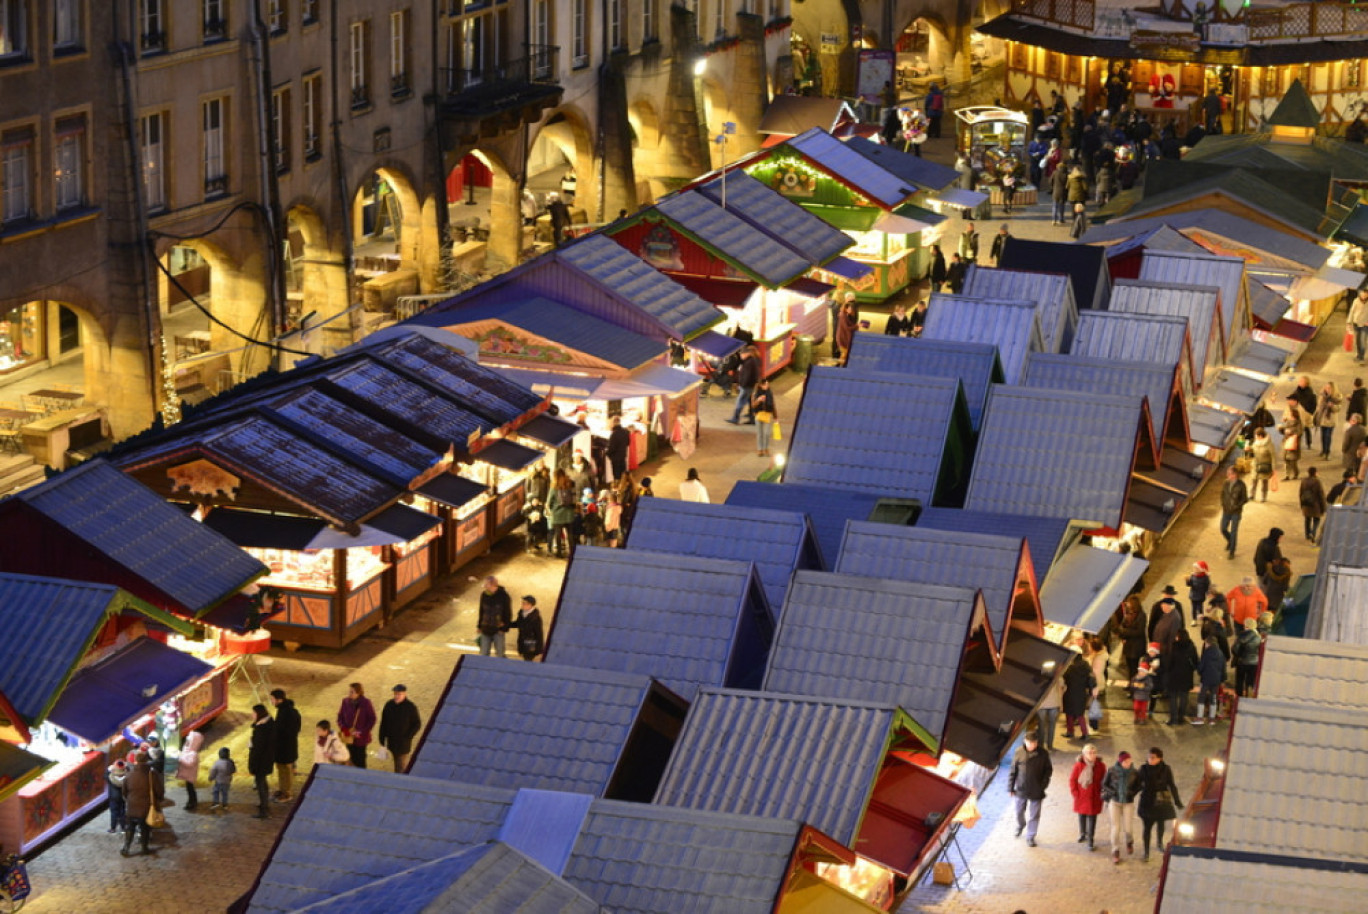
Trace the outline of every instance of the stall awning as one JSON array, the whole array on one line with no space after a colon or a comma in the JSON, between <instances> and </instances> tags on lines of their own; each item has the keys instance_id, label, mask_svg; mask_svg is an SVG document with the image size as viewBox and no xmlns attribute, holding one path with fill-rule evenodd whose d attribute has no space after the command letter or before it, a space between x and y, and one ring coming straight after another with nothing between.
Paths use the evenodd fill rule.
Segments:
<instances>
[{"instance_id":1,"label":"stall awning","mask_svg":"<svg viewBox=\"0 0 1368 914\"><path fill-rule=\"evenodd\" d=\"M243 594L237 594L212 609L207 613L200 617L199 621L218 628L238 633L247 632L247 620L252 611L253 605L251 598Z\"/></svg>"},{"instance_id":2,"label":"stall awning","mask_svg":"<svg viewBox=\"0 0 1368 914\"><path fill-rule=\"evenodd\" d=\"M1288 296L1295 300L1316 301L1341 294L1346 289L1357 289L1365 280L1365 275L1345 269L1327 266L1322 266L1314 275L1298 277L1293 283Z\"/></svg>"},{"instance_id":3,"label":"stall awning","mask_svg":"<svg viewBox=\"0 0 1368 914\"><path fill-rule=\"evenodd\" d=\"M45 758L0 740L0 801L8 798L54 763Z\"/></svg>"},{"instance_id":4,"label":"stall awning","mask_svg":"<svg viewBox=\"0 0 1368 914\"><path fill-rule=\"evenodd\" d=\"M1188 403L1189 433L1193 441L1223 451L1244 418L1238 414L1196 403Z\"/></svg>"},{"instance_id":5,"label":"stall awning","mask_svg":"<svg viewBox=\"0 0 1368 914\"><path fill-rule=\"evenodd\" d=\"M539 394L553 393L555 397L566 399L588 399L594 396L596 390L604 381L603 376L591 375L577 375L493 366L502 374L510 380Z\"/></svg>"},{"instance_id":6,"label":"stall awning","mask_svg":"<svg viewBox=\"0 0 1368 914\"><path fill-rule=\"evenodd\" d=\"M969 209L974 209L989 199L988 195L959 188L952 188L938 193L932 202Z\"/></svg>"},{"instance_id":7,"label":"stall awning","mask_svg":"<svg viewBox=\"0 0 1368 914\"><path fill-rule=\"evenodd\" d=\"M758 283L740 280L726 280L697 276L679 275L671 274L671 278L706 302L716 305L738 308L744 307L751 296L758 287Z\"/></svg>"},{"instance_id":8,"label":"stall awning","mask_svg":"<svg viewBox=\"0 0 1368 914\"><path fill-rule=\"evenodd\" d=\"M1269 332L1298 342L1307 343L1314 337L1317 330L1315 326L1302 323L1284 317L1277 322Z\"/></svg>"},{"instance_id":9,"label":"stall awning","mask_svg":"<svg viewBox=\"0 0 1368 914\"><path fill-rule=\"evenodd\" d=\"M1123 517L1125 522L1156 533L1161 533L1168 528L1176 512L1186 500L1185 496L1137 478L1133 478L1129 489Z\"/></svg>"},{"instance_id":10,"label":"stall awning","mask_svg":"<svg viewBox=\"0 0 1368 914\"><path fill-rule=\"evenodd\" d=\"M595 395L596 399L609 400L658 395L674 396L702 382L702 378L696 374L661 365L653 365L640 370L627 379L606 379Z\"/></svg>"},{"instance_id":11,"label":"stall awning","mask_svg":"<svg viewBox=\"0 0 1368 914\"><path fill-rule=\"evenodd\" d=\"M790 283L784 288L788 291L811 298L819 298L831 291L835 286L805 276Z\"/></svg>"},{"instance_id":12,"label":"stall awning","mask_svg":"<svg viewBox=\"0 0 1368 914\"><path fill-rule=\"evenodd\" d=\"M541 457L541 452L535 449L522 446L505 439L498 439L471 455L476 461L490 464L506 470L515 471L521 470L529 466Z\"/></svg>"},{"instance_id":13,"label":"stall awning","mask_svg":"<svg viewBox=\"0 0 1368 914\"><path fill-rule=\"evenodd\" d=\"M1290 354L1287 350L1273 344L1260 342L1250 339L1246 339L1233 348L1229 358L1229 364L1246 371L1272 376L1279 375Z\"/></svg>"},{"instance_id":14,"label":"stall awning","mask_svg":"<svg viewBox=\"0 0 1368 914\"><path fill-rule=\"evenodd\" d=\"M334 549L388 545L410 542L440 523L440 519L431 514L401 505L393 505L362 523L358 534L354 536L331 527L327 527L318 533L306 548L313 550Z\"/></svg>"},{"instance_id":15,"label":"stall awning","mask_svg":"<svg viewBox=\"0 0 1368 914\"><path fill-rule=\"evenodd\" d=\"M824 264L819 268L849 280L859 280L873 273L873 266L843 256L838 256Z\"/></svg>"},{"instance_id":16,"label":"stall awning","mask_svg":"<svg viewBox=\"0 0 1368 914\"><path fill-rule=\"evenodd\" d=\"M451 474L444 474L429 481L417 490L418 494L452 508L459 508L486 493L486 485Z\"/></svg>"},{"instance_id":17,"label":"stall awning","mask_svg":"<svg viewBox=\"0 0 1368 914\"><path fill-rule=\"evenodd\" d=\"M1090 633L1098 633L1150 564L1142 559L1086 545L1078 544L1068 549L1054 567L1040 594L1040 601L1046 620Z\"/></svg>"},{"instance_id":18,"label":"stall awning","mask_svg":"<svg viewBox=\"0 0 1368 914\"><path fill-rule=\"evenodd\" d=\"M558 417L542 413L515 430L518 435L532 439L554 448L569 442L580 430L579 426Z\"/></svg>"},{"instance_id":19,"label":"stall awning","mask_svg":"<svg viewBox=\"0 0 1368 914\"><path fill-rule=\"evenodd\" d=\"M307 549L318 534L327 527L326 522L315 518L297 517L215 507L202 522L240 547L282 549L298 551Z\"/></svg>"},{"instance_id":20,"label":"stall awning","mask_svg":"<svg viewBox=\"0 0 1368 914\"><path fill-rule=\"evenodd\" d=\"M1213 382L1207 384L1201 392L1203 397L1211 401L1236 410L1247 415L1252 413L1270 385L1271 379L1260 379L1223 368Z\"/></svg>"},{"instance_id":21,"label":"stall awning","mask_svg":"<svg viewBox=\"0 0 1368 914\"><path fill-rule=\"evenodd\" d=\"M114 737L126 726L213 671L213 666L194 657L147 638L141 638L101 661L80 671L70 680L47 718L55 725L93 744L100 744Z\"/></svg>"},{"instance_id":22,"label":"stall awning","mask_svg":"<svg viewBox=\"0 0 1368 914\"><path fill-rule=\"evenodd\" d=\"M937 833L951 825L958 810L970 793L968 788L952 782L920 766L895 757L884 763L862 821L856 849L862 856L880 863L903 876L911 876L928 851L934 849Z\"/></svg>"},{"instance_id":23,"label":"stall awning","mask_svg":"<svg viewBox=\"0 0 1368 914\"><path fill-rule=\"evenodd\" d=\"M742 340L710 330L706 330L686 341L685 345L717 359L722 359L740 350L746 344Z\"/></svg>"},{"instance_id":24,"label":"stall awning","mask_svg":"<svg viewBox=\"0 0 1368 914\"><path fill-rule=\"evenodd\" d=\"M913 234L931 228L933 224L918 219L892 213L883 213L873 222L872 230L892 234Z\"/></svg>"}]
</instances>

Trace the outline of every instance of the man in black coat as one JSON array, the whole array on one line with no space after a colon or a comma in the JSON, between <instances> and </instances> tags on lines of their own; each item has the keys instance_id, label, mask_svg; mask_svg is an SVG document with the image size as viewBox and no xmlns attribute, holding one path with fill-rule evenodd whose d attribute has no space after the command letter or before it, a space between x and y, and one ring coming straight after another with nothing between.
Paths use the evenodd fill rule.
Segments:
<instances>
[{"instance_id":1,"label":"man in black coat","mask_svg":"<svg viewBox=\"0 0 1368 914\"><path fill-rule=\"evenodd\" d=\"M1026 830L1028 846L1035 847L1041 807L1053 769L1049 754L1040 748L1037 735L1033 730L1024 736L1023 744L1015 754L1010 772L1008 787L1009 793L1016 801L1017 829L1015 834L1019 837Z\"/></svg>"},{"instance_id":2,"label":"man in black coat","mask_svg":"<svg viewBox=\"0 0 1368 914\"><path fill-rule=\"evenodd\" d=\"M1289 399L1295 400L1300 408L1311 418L1315 415L1318 403L1318 398L1312 387L1308 376L1303 375L1298 378L1297 385L1292 392L1287 395ZM1303 419L1303 431L1306 448L1312 447L1312 428L1315 423Z\"/></svg>"},{"instance_id":3,"label":"man in black coat","mask_svg":"<svg viewBox=\"0 0 1368 914\"><path fill-rule=\"evenodd\" d=\"M393 698L386 703L382 711L378 738L380 745L385 746L392 755L394 771L401 773L406 772L414 741L421 729L421 717L414 704L406 699L406 685L399 684L393 687Z\"/></svg>"},{"instance_id":4,"label":"man in black coat","mask_svg":"<svg viewBox=\"0 0 1368 914\"><path fill-rule=\"evenodd\" d=\"M275 764L277 779L277 789L273 797L280 802L287 802L293 799L293 773L299 755L298 740L302 725L301 715L283 689L275 689L270 694L270 700L276 709L275 724Z\"/></svg>"},{"instance_id":5,"label":"man in black coat","mask_svg":"<svg viewBox=\"0 0 1368 914\"><path fill-rule=\"evenodd\" d=\"M269 777L275 766L275 745L276 723L271 717L264 705L258 704L253 706L254 719L249 740L248 761L248 771L253 776L259 800L258 812L254 817L262 819L269 818Z\"/></svg>"},{"instance_id":6,"label":"man in black coat","mask_svg":"<svg viewBox=\"0 0 1368 914\"><path fill-rule=\"evenodd\" d=\"M967 264L957 251L952 256L952 260L948 268L946 280L949 285L952 294L962 294L967 275Z\"/></svg>"},{"instance_id":7,"label":"man in black coat","mask_svg":"<svg viewBox=\"0 0 1368 914\"><path fill-rule=\"evenodd\" d=\"M1188 709L1189 697L1193 684L1193 677L1199 665L1200 660L1194 645L1185 628L1179 628L1177 639L1160 667L1164 677L1169 697L1170 716L1168 723L1175 726L1185 723Z\"/></svg>"},{"instance_id":8,"label":"man in black coat","mask_svg":"<svg viewBox=\"0 0 1368 914\"><path fill-rule=\"evenodd\" d=\"M1259 580L1263 578L1273 560L1282 557L1280 546L1280 540L1285 531L1277 527L1270 528L1269 535L1257 542L1253 558L1255 575Z\"/></svg>"},{"instance_id":9,"label":"man in black coat","mask_svg":"<svg viewBox=\"0 0 1368 914\"><path fill-rule=\"evenodd\" d=\"M614 479L620 479L627 473L628 465L628 458L631 440L630 432L621 425L621 419L618 415L612 418L612 429L608 438L606 453L612 469Z\"/></svg>"},{"instance_id":10,"label":"man in black coat","mask_svg":"<svg viewBox=\"0 0 1368 914\"><path fill-rule=\"evenodd\" d=\"M739 390L732 417L727 420L730 424L755 424L754 411L751 401L760 376L760 363L757 350L748 344L742 352L742 359L737 372L737 382ZM743 408L747 413L747 419L742 423L740 418Z\"/></svg>"},{"instance_id":11,"label":"man in black coat","mask_svg":"<svg viewBox=\"0 0 1368 914\"><path fill-rule=\"evenodd\" d=\"M481 655L489 656L492 649L500 657L506 657L505 636L512 622L511 599L506 589L499 584L496 576L490 575L485 580L479 599L477 622L478 642Z\"/></svg>"}]
</instances>

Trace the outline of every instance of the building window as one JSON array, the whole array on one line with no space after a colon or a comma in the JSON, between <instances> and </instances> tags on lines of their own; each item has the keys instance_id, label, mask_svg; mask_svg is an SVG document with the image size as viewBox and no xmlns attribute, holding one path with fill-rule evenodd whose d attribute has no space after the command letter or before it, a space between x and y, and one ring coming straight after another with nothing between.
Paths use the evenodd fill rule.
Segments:
<instances>
[{"instance_id":1,"label":"building window","mask_svg":"<svg viewBox=\"0 0 1368 914\"><path fill-rule=\"evenodd\" d=\"M0 58L24 58L28 56L28 21L29 17L28 0L0 0Z\"/></svg>"},{"instance_id":2,"label":"building window","mask_svg":"<svg viewBox=\"0 0 1368 914\"><path fill-rule=\"evenodd\" d=\"M609 23L609 44L610 50L619 50L625 47L624 34L624 19L623 0L607 0Z\"/></svg>"},{"instance_id":3,"label":"building window","mask_svg":"<svg viewBox=\"0 0 1368 914\"><path fill-rule=\"evenodd\" d=\"M163 0L141 0L141 45L144 53L157 53L166 50L166 26L163 5Z\"/></svg>"},{"instance_id":4,"label":"building window","mask_svg":"<svg viewBox=\"0 0 1368 914\"><path fill-rule=\"evenodd\" d=\"M53 46L57 51L77 49L83 46L83 39L81 23L81 0L53 0Z\"/></svg>"},{"instance_id":5,"label":"building window","mask_svg":"<svg viewBox=\"0 0 1368 914\"><path fill-rule=\"evenodd\" d=\"M267 14L269 31L272 36L284 34L288 28L288 12L286 0L268 0Z\"/></svg>"},{"instance_id":6,"label":"building window","mask_svg":"<svg viewBox=\"0 0 1368 914\"><path fill-rule=\"evenodd\" d=\"M228 182L225 155L226 100L219 98L203 102L204 190L206 198L220 196L228 193Z\"/></svg>"},{"instance_id":7,"label":"building window","mask_svg":"<svg viewBox=\"0 0 1368 914\"><path fill-rule=\"evenodd\" d=\"M271 110L274 150L274 161L277 173L289 172L290 166L291 97L290 88L284 87L272 93Z\"/></svg>"},{"instance_id":8,"label":"building window","mask_svg":"<svg viewBox=\"0 0 1368 914\"><path fill-rule=\"evenodd\" d=\"M149 211L156 212L166 209L167 203L165 164L165 153L163 143L165 132L165 115L161 113L153 113L142 118L140 132L142 159L142 170L145 201Z\"/></svg>"},{"instance_id":9,"label":"building window","mask_svg":"<svg viewBox=\"0 0 1368 914\"><path fill-rule=\"evenodd\" d=\"M723 38L727 34L726 25L726 4L725 0L715 0L715 38Z\"/></svg>"},{"instance_id":10,"label":"building window","mask_svg":"<svg viewBox=\"0 0 1368 914\"><path fill-rule=\"evenodd\" d=\"M368 74L369 62L368 44L369 40L369 21L351 22L349 33L349 46L351 105L353 109L368 107L370 103Z\"/></svg>"},{"instance_id":11,"label":"building window","mask_svg":"<svg viewBox=\"0 0 1368 914\"><path fill-rule=\"evenodd\" d=\"M8 223L26 221L32 217L33 201L33 157L34 145L32 132L26 129L7 136L0 140L0 222Z\"/></svg>"},{"instance_id":12,"label":"building window","mask_svg":"<svg viewBox=\"0 0 1368 914\"><path fill-rule=\"evenodd\" d=\"M656 6L657 0L642 0L642 7L643 42L648 42L658 40L656 21Z\"/></svg>"},{"instance_id":13,"label":"building window","mask_svg":"<svg viewBox=\"0 0 1368 914\"><path fill-rule=\"evenodd\" d=\"M572 0L572 67L577 68L587 66L589 60L587 39L588 27L587 17L588 13L587 0Z\"/></svg>"},{"instance_id":14,"label":"building window","mask_svg":"<svg viewBox=\"0 0 1368 914\"><path fill-rule=\"evenodd\" d=\"M322 96L321 75L316 74L303 77L302 117L303 121L303 153L306 161L311 161L321 156L321 128L322 124L321 111Z\"/></svg>"},{"instance_id":15,"label":"building window","mask_svg":"<svg viewBox=\"0 0 1368 914\"><path fill-rule=\"evenodd\" d=\"M203 0L203 39L206 43L225 39L227 35L225 0Z\"/></svg>"},{"instance_id":16,"label":"building window","mask_svg":"<svg viewBox=\"0 0 1368 914\"><path fill-rule=\"evenodd\" d=\"M463 83L466 87L481 84L483 71L483 39L484 17L474 17L461 20L462 40L461 48L462 64L465 71Z\"/></svg>"},{"instance_id":17,"label":"building window","mask_svg":"<svg viewBox=\"0 0 1368 914\"><path fill-rule=\"evenodd\" d=\"M408 60L409 46L408 30L409 16L408 10L399 10L390 13L390 70L391 92L392 96L406 96L410 94L409 77L409 64Z\"/></svg>"},{"instance_id":18,"label":"building window","mask_svg":"<svg viewBox=\"0 0 1368 914\"><path fill-rule=\"evenodd\" d=\"M551 24L552 8L550 0L535 0L533 7L533 75L537 78L547 78L551 76L551 56L549 49L551 44L552 22Z\"/></svg>"},{"instance_id":19,"label":"building window","mask_svg":"<svg viewBox=\"0 0 1368 914\"><path fill-rule=\"evenodd\" d=\"M305 25L317 23L319 18L319 0L302 0L301 9L302 17L302 21Z\"/></svg>"},{"instance_id":20,"label":"building window","mask_svg":"<svg viewBox=\"0 0 1368 914\"><path fill-rule=\"evenodd\" d=\"M58 120L54 145L54 183L55 205L59 211L81 206L84 202L85 194L83 180L84 169L85 125L84 118L73 118L63 121Z\"/></svg>"}]
</instances>

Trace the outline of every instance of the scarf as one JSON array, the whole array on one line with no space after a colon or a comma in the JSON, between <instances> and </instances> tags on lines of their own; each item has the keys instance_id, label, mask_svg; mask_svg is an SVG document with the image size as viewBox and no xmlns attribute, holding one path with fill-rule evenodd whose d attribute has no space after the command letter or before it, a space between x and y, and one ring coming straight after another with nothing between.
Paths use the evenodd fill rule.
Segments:
<instances>
[{"instance_id":1,"label":"scarf","mask_svg":"<svg viewBox=\"0 0 1368 914\"><path fill-rule=\"evenodd\" d=\"M1085 755L1080 755L1080 759L1083 763L1084 767L1078 779L1078 783L1080 787L1086 789L1091 787L1094 779L1094 770L1096 766L1095 762L1089 762Z\"/></svg>"}]
</instances>

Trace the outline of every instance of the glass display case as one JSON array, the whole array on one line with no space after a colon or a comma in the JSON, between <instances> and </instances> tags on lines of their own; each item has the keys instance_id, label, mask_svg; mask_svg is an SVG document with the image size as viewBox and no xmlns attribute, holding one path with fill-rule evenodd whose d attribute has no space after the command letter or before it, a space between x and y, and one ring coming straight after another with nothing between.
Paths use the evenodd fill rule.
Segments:
<instances>
[{"instance_id":1,"label":"glass display case","mask_svg":"<svg viewBox=\"0 0 1368 914\"><path fill-rule=\"evenodd\" d=\"M958 123L958 150L961 156L966 156L973 171L975 187L998 186L1007 174L1014 174L1019 178L1026 174L1026 150L1028 139L1029 120L1024 113L994 106L972 106L955 110Z\"/></svg>"}]
</instances>

